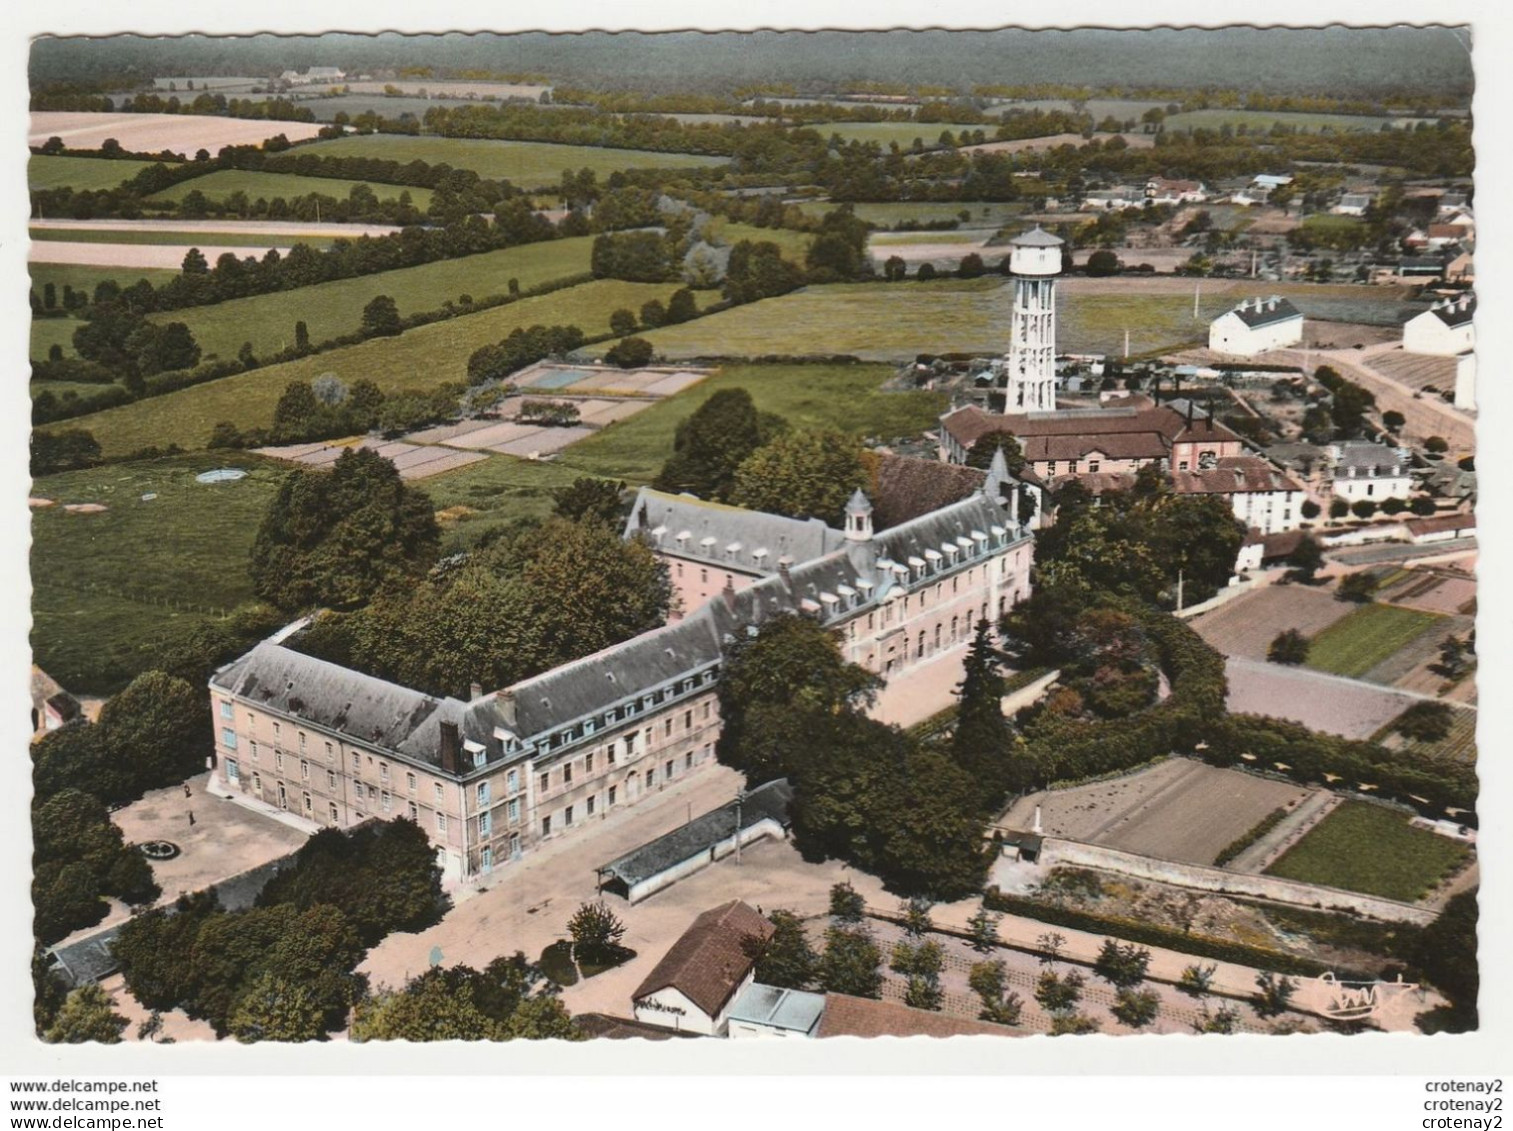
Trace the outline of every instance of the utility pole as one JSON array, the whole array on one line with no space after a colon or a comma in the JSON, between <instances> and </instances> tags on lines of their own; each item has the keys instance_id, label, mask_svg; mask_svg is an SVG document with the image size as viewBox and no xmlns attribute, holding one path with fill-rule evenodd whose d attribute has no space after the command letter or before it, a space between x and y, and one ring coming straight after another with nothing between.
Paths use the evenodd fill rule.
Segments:
<instances>
[{"instance_id":1,"label":"utility pole","mask_svg":"<svg viewBox=\"0 0 1513 1131\"><path fill-rule=\"evenodd\" d=\"M1179 572L1177 588L1176 610L1179 614L1183 608L1184 569L1179 567Z\"/></svg>"},{"instance_id":2,"label":"utility pole","mask_svg":"<svg viewBox=\"0 0 1513 1131\"><path fill-rule=\"evenodd\" d=\"M1129 335L1130 333L1128 328L1126 328L1124 334L1124 350L1123 355L1124 359L1128 359L1130 350L1129 346L1130 340Z\"/></svg>"},{"instance_id":3,"label":"utility pole","mask_svg":"<svg viewBox=\"0 0 1513 1131\"><path fill-rule=\"evenodd\" d=\"M1201 281L1195 281L1195 288L1193 308L1193 318L1195 321L1199 319L1199 297L1201 286Z\"/></svg>"},{"instance_id":4,"label":"utility pole","mask_svg":"<svg viewBox=\"0 0 1513 1131\"><path fill-rule=\"evenodd\" d=\"M745 791L743 787L738 792L736 800L735 843L735 854L737 867L741 865L741 834L742 828L741 817L742 807L745 796Z\"/></svg>"}]
</instances>

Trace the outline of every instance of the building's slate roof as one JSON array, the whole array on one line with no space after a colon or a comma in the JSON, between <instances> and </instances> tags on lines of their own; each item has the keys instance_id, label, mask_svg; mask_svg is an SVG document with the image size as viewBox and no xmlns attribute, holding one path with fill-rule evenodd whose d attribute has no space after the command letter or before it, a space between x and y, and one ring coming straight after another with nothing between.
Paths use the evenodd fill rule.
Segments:
<instances>
[{"instance_id":1,"label":"building's slate roof","mask_svg":"<svg viewBox=\"0 0 1513 1131\"><path fill-rule=\"evenodd\" d=\"M210 677L211 686L357 742L393 750L404 750L434 764L440 759L437 747L407 742L445 705L458 717L466 706L456 700L443 700L297 651L266 640Z\"/></svg>"},{"instance_id":2,"label":"building's slate roof","mask_svg":"<svg viewBox=\"0 0 1513 1131\"><path fill-rule=\"evenodd\" d=\"M1254 328L1302 318L1302 313L1293 305L1289 299L1274 295L1266 299L1246 300L1229 312L1240 319L1247 327Z\"/></svg>"},{"instance_id":3,"label":"building's slate roof","mask_svg":"<svg viewBox=\"0 0 1513 1131\"><path fill-rule=\"evenodd\" d=\"M711 848L735 835L738 803L733 800L600 867L597 872L614 876L631 887L689 860L709 852ZM739 805L740 828L747 829L768 819L786 829L790 824L788 810L795 792L785 778L766 783L750 792Z\"/></svg>"},{"instance_id":4,"label":"building's slate roof","mask_svg":"<svg viewBox=\"0 0 1513 1131\"><path fill-rule=\"evenodd\" d=\"M516 721L509 729L519 736L529 737L657 687L720 659L720 641L709 618L696 614L516 684L507 690L514 697Z\"/></svg>"},{"instance_id":5,"label":"building's slate roof","mask_svg":"<svg viewBox=\"0 0 1513 1131\"><path fill-rule=\"evenodd\" d=\"M825 1008L825 995L752 982L741 994L733 1005L729 1015L729 1022L742 1021L811 1036L815 1034Z\"/></svg>"},{"instance_id":6,"label":"building's slate roof","mask_svg":"<svg viewBox=\"0 0 1513 1131\"><path fill-rule=\"evenodd\" d=\"M1448 299L1431 307L1430 312L1448 327L1457 327L1471 322L1474 316L1477 304L1475 294L1468 293L1457 299Z\"/></svg>"},{"instance_id":7,"label":"building's slate roof","mask_svg":"<svg viewBox=\"0 0 1513 1131\"><path fill-rule=\"evenodd\" d=\"M664 533L652 540L660 552L752 573L769 573L776 570L780 559L803 561L822 556L843 544L846 535L817 519L801 520L642 488L638 493L625 527L625 537L664 529Z\"/></svg>"},{"instance_id":8,"label":"building's slate roof","mask_svg":"<svg viewBox=\"0 0 1513 1131\"><path fill-rule=\"evenodd\" d=\"M718 1015L754 967L754 958L747 953L747 939L754 937L766 941L774 931L772 923L741 900L733 900L699 915L632 995L632 1001L638 1001L664 988L675 988L710 1018Z\"/></svg>"},{"instance_id":9,"label":"building's slate roof","mask_svg":"<svg viewBox=\"0 0 1513 1131\"><path fill-rule=\"evenodd\" d=\"M1334 474L1337 479L1351 478L1353 469L1357 478L1378 477L1397 477L1408 475L1408 462L1397 450L1385 445L1362 441L1349 441L1337 445L1334 450Z\"/></svg>"}]
</instances>

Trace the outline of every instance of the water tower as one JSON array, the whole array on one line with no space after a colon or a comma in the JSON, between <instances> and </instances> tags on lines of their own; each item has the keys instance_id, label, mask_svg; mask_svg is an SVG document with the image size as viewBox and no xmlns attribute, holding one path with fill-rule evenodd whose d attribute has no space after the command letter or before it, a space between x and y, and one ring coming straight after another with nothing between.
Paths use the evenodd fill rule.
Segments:
<instances>
[{"instance_id":1,"label":"water tower","mask_svg":"<svg viewBox=\"0 0 1513 1131\"><path fill-rule=\"evenodd\" d=\"M1001 370L1007 413L1017 413L1054 410L1055 406L1055 279L1061 270L1064 241L1038 227L1011 240L1010 266L1014 290L1011 344Z\"/></svg>"}]
</instances>

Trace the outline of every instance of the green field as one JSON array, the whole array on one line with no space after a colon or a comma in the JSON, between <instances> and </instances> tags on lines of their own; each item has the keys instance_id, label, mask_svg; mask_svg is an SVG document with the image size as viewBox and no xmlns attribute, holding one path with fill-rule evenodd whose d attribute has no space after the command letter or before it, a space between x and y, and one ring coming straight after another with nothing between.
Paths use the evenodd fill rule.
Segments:
<instances>
[{"instance_id":1,"label":"green field","mask_svg":"<svg viewBox=\"0 0 1513 1131\"><path fill-rule=\"evenodd\" d=\"M763 228L752 225L734 223L719 217L711 219L705 230L705 238L726 245L732 245L746 239L754 243L771 242L778 246L784 258L799 264L804 264L807 251L813 237L809 233L783 228Z\"/></svg>"},{"instance_id":2,"label":"green field","mask_svg":"<svg viewBox=\"0 0 1513 1131\"><path fill-rule=\"evenodd\" d=\"M973 280L950 279L919 283L812 286L782 297L737 307L694 322L656 330L644 335L669 357L849 354L867 360L897 360L923 353L1002 353L1009 345L1011 297L1003 277L987 276ZM1082 294L1063 290L1058 293L1058 345L1067 352L1114 353L1122 351L1125 329L1129 329L1131 354L1156 353L1205 340L1208 320L1235 305L1235 296L1207 294L1202 297L1201 319L1193 321L1191 296L1147 293Z\"/></svg>"},{"instance_id":3,"label":"green field","mask_svg":"<svg viewBox=\"0 0 1513 1131\"><path fill-rule=\"evenodd\" d=\"M32 192L67 187L79 191L90 191L114 189L143 169L150 167L150 162L101 158L34 155L28 159L27 172L28 187Z\"/></svg>"},{"instance_id":4,"label":"green field","mask_svg":"<svg viewBox=\"0 0 1513 1131\"><path fill-rule=\"evenodd\" d=\"M743 387L751 394L759 410L777 413L799 428L827 427L889 439L914 435L935 425L948 404L943 394L928 392L883 392L879 386L893 374L892 367L876 365L773 365L728 365L710 379L631 418L621 421L570 447L559 458L560 464L595 475L642 483L652 479L672 450L675 428L713 394L723 388Z\"/></svg>"},{"instance_id":5,"label":"green field","mask_svg":"<svg viewBox=\"0 0 1513 1131\"><path fill-rule=\"evenodd\" d=\"M967 126L938 123L903 122L833 122L806 124L805 128L816 130L827 139L837 134L846 142L876 143L886 152L894 143L902 150L910 150L916 137L928 148L936 146L943 131L950 130L954 137L959 135L962 129L983 129L990 141L996 127L989 124Z\"/></svg>"},{"instance_id":6,"label":"green field","mask_svg":"<svg viewBox=\"0 0 1513 1131\"><path fill-rule=\"evenodd\" d=\"M387 391L433 387L445 382L465 380L467 358L479 347L500 341L513 330L537 324L576 324L592 337L607 333L609 317L618 307L636 310L653 297L665 303L679 284L647 284L602 280L415 329L394 338L383 338L222 379L72 420L61 426L91 430L107 457L128 454L149 445L176 443L188 449L203 448L216 422L231 421L245 427L267 427L278 399L290 381L308 381L330 371L349 383L366 377Z\"/></svg>"},{"instance_id":7,"label":"green field","mask_svg":"<svg viewBox=\"0 0 1513 1131\"><path fill-rule=\"evenodd\" d=\"M853 204L853 211L858 218L884 228L889 228L901 222L911 221L928 222L942 220L958 220L964 229L983 228L995 230L1012 221L1026 209L1023 204L967 201L887 202ZM808 215L819 217L841 206L827 201L805 201L798 206ZM961 222L960 215L965 210L970 218Z\"/></svg>"},{"instance_id":8,"label":"green field","mask_svg":"<svg viewBox=\"0 0 1513 1131\"><path fill-rule=\"evenodd\" d=\"M1463 844L1410 825L1406 814L1368 803L1347 801L1334 810L1266 870L1266 874L1409 902L1421 898L1466 858L1468 850Z\"/></svg>"},{"instance_id":9,"label":"green field","mask_svg":"<svg viewBox=\"0 0 1513 1131\"><path fill-rule=\"evenodd\" d=\"M1372 603L1361 606L1317 634L1311 642L1307 665L1315 669L1349 677L1359 677L1435 626L1442 618L1435 614L1396 606Z\"/></svg>"},{"instance_id":10,"label":"green field","mask_svg":"<svg viewBox=\"0 0 1513 1131\"><path fill-rule=\"evenodd\" d=\"M196 189L208 199L219 201L240 190L253 202L259 199L292 198L313 193L344 200L356 184L367 184L379 200L396 200L407 191L415 207L423 211L430 206L431 189L373 182L238 170L220 170L182 183L144 198L150 202L179 202Z\"/></svg>"},{"instance_id":11,"label":"green field","mask_svg":"<svg viewBox=\"0 0 1513 1131\"><path fill-rule=\"evenodd\" d=\"M522 460L495 453L487 459L423 481L418 485L433 501L438 512L443 512L443 555L472 545L488 530L515 519L545 516L553 507L552 490L571 484L582 472L555 461Z\"/></svg>"},{"instance_id":12,"label":"green field","mask_svg":"<svg viewBox=\"0 0 1513 1131\"><path fill-rule=\"evenodd\" d=\"M62 348L65 357L75 356L72 340L73 333L83 323L73 318L46 318L32 320L30 324L30 357L39 360L47 358L51 347L56 344Z\"/></svg>"},{"instance_id":13,"label":"green field","mask_svg":"<svg viewBox=\"0 0 1513 1131\"><path fill-rule=\"evenodd\" d=\"M320 156L360 156L407 162L417 160L473 170L486 179L507 180L521 188L551 187L559 184L563 170L592 169L601 181L617 170L648 168L688 168L726 164L723 157L544 143L433 137L405 137L390 135L364 135L324 141L300 147L299 153Z\"/></svg>"},{"instance_id":14,"label":"green field","mask_svg":"<svg viewBox=\"0 0 1513 1131\"><path fill-rule=\"evenodd\" d=\"M1217 130L1226 125L1237 127L1243 124L1249 132L1268 131L1277 123L1309 133L1315 133L1326 128L1335 132L1358 131L1378 132L1382 125L1395 120L1388 118L1321 113L1270 111L1205 109L1184 112L1166 117L1163 128L1172 131L1189 131L1195 129Z\"/></svg>"},{"instance_id":15,"label":"green field","mask_svg":"<svg viewBox=\"0 0 1513 1131\"><path fill-rule=\"evenodd\" d=\"M35 241L74 242L105 244L153 245L260 247L285 247L295 244L307 244L322 250L332 245L336 237L330 235L306 236L291 234L271 234L251 230L237 232L232 224L226 230L204 231L125 230L32 228L29 235Z\"/></svg>"},{"instance_id":16,"label":"green field","mask_svg":"<svg viewBox=\"0 0 1513 1131\"><path fill-rule=\"evenodd\" d=\"M466 293L477 299L506 293L512 277L526 290L551 281L589 272L592 237L544 242L273 293L164 313L153 318L157 322L182 321L190 327L206 356L234 357L244 341L250 340L257 355L275 353L292 343L295 322L305 320L313 343L358 331L364 306L379 294L394 298L401 315L436 309Z\"/></svg>"},{"instance_id":17,"label":"green field","mask_svg":"<svg viewBox=\"0 0 1513 1131\"><path fill-rule=\"evenodd\" d=\"M978 244L984 238L981 230L948 231L890 232L875 232L870 237L869 246L876 249L884 249L894 246L924 244ZM1007 254L1007 249L1000 248L1001 254Z\"/></svg>"},{"instance_id":18,"label":"green field","mask_svg":"<svg viewBox=\"0 0 1513 1131\"><path fill-rule=\"evenodd\" d=\"M33 649L37 663L72 691L83 694L109 694L152 665L161 652L201 623L252 598L246 562L261 516L287 466L243 453L211 453L133 464L121 464L50 476L34 482L32 495L54 500L57 505L32 511ZM195 482L196 473L229 464L251 472L242 480L208 485ZM82 515L62 510L66 503L102 503L107 511Z\"/></svg>"}]
</instances>

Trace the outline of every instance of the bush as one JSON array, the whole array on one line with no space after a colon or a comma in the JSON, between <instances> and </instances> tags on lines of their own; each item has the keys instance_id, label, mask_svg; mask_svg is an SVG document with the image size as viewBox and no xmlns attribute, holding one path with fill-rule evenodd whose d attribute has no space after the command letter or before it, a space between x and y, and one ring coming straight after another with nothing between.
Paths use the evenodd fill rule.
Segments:
<instances>
[{"instance_id":1,"label":"bush","mask_svg":"<svg viewBox=\"0 0 1513 1131\"><path fill-rule=\"evenodd\" d=\"M654 348L650 342L638 337L626 337L605 353L605 361L624 369L637 368L649 364L654 356Z\"/></svg>"},{"instance_id":2,"label":"bush","mask_svg":"<svg viewBox=\"0 0 1513 1131\"><path fill-rule=\"evenodd\" d=\"M1303 502L1300 509L1303 518L1311 520L1317 518L1321 512L1321 508L1319 504L1310 499Z\"/></svg>"},{"instance_id":3,"label":"bush","mask_svg":"<svg viewBox=\"0 0 1513 1131\"><path fill-rule=\"evenodd\" d=\"M1421 701L1412 705L1399 716L1393 725L1394 730L1405 737L1419 742L1436 742L1448 736L1453 720L1451 707L1447 703L1431 701Z\"/></svg>"},{"instance_id":4,"label":"bush","mask_svg":"<svg viewBox=\"0 0 1513 1131\"><path fill-rule=\"evenodd\" d=\"M1289 810L1279 807L1271 812L1249 831L1230 843L1219 853L1214 862L1215 867L1224 867L1257 842L1279 824L1287 815Z\"/></svg>"},{"instance_id":5,"label":"bush","mask_svg":"<svg viewBox=\"0 0 1513 1131\"><path fill-rule=\"evenodd\" d=\"M1287 629L1273 639L1268 650L1267 658L1270 662L1288 665L1298 665L1306 662L1310 645L1310 639L1295 629Z\"/></svg>"},{"instance_id":6,"label":"bush","mask_svg":"<svg viewBox=\"0 0 1513 1131\"><path fill-rule=\"evenodd\" d=\"M1345 517L1349 512L1350 508L1348 503L1344 499L1336 498L1330 501L1329 510L1329 515L1331 519L1339 519Z\"/></svg>"},{"instance_id":7,"label":"bush","mask_svg":"<svg viewBox=\"0 0 1513 1131\"><path fill-rule=\"evenodd\" d=\"M1350 509L1352 514L1363 520L1368 520L1375 515L1378 505L1374 500L1366 499L1355 500Z\"/></svg>"}]
</instances>

